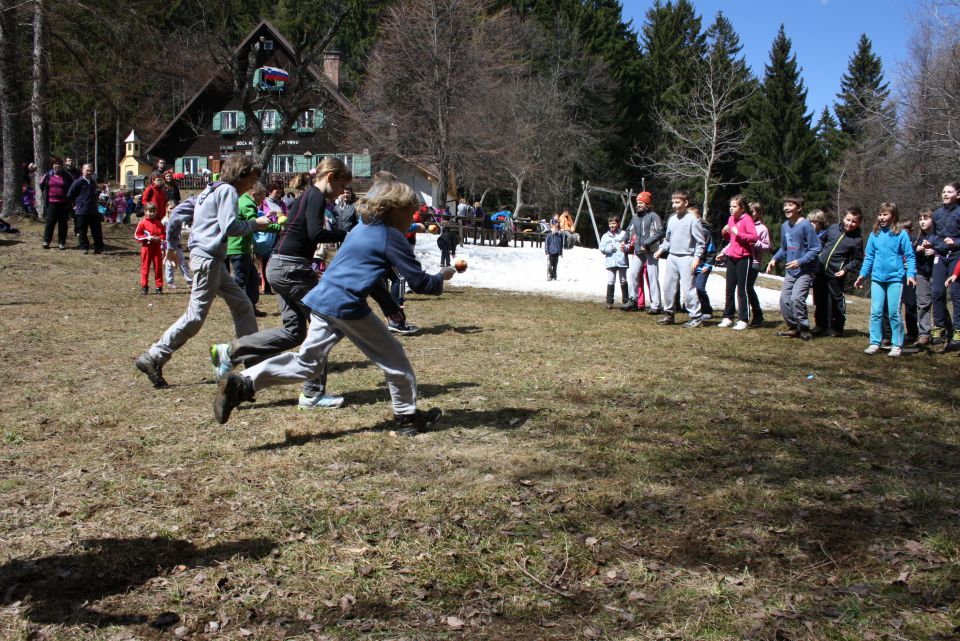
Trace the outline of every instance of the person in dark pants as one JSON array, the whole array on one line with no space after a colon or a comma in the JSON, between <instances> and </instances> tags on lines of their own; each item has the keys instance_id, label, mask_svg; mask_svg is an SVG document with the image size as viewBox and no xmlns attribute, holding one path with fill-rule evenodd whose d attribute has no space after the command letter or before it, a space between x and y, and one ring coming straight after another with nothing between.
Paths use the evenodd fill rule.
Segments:
<instances>
[{"instance_id":1,"label":"person in dark pants","mask_svg":"<svg viewBox=\"0 0 960 641\"><path fill-rule=\"evenodd\" d=\"M89 254L89 241L87 233L88 229L93 237L94 252L98 254L102 252L104 248L100 215L98 211L98 189L93 177L93 166L88 163L82 166L82 175L75 180L68 190L67 197L73 205L76 218L77 232L79 239L79 245L83 254Z\"/></svg>"},{"instance_id":2,"label":"person in dark pants","mask_svg":"<svg viewBox=\"0 0 960 641\"><path fill-rule=\"evenodd\" d=\"M564 245L564 238L560 232L559 227L559 221L553 220L550 226L550 232L546 237L544 241L544 251L548 258L548 280L557 280L557 271L559 258L562 256Z\"/></svg>"},{"instance_id":3,"label":"person in dark pants","mask_svg":"<svg viewBox=\"0 0 960 641\"><path fill-rule=\"evenodd\" d=\"M960 315L960 284L954 283L948 288L945 283L960 259L960 183L954 182L944 185L942 192L942 206L933 213L934 227L937 239L934 244L935 256L931 284L934 319L931 342L935 344L943 341L943 352L953 349L954 343L960 343L960 330L957 326ZM952 301L952 319L947 308L947 294Z\"/></svg>"},{"instance_id":4,"label":"person in dark pants","mask_svg":"<svg viewBox=\"0 0 960 641\"><path fill-rule=\"evenodd\" d=\"M73 182L73 178L64 168L60 158L54 158L51 163L52 167L43 177L40 185L45 204L45 211L46 221L43 239L43 248L48 249L52 240L54 229L56 228L58 239L59 249L65 250L69 219L70 207L67 193Z\"/></svg>"},{"instance_id":5,"label":"person in dark pants","mask_svg":"<svg viewBox=\"0 0 960 641\"><path fill-rule=\"evenodd\" d=\"M842 337L846 319L845 294L845 275L851 272L858 273L863 259L863 241L860 227L863 216L862 210L856 206L848 207L842 221L830 226L823 233L823 248L819 256L818 270L814 278L815 325L810 332L815 336L822 335L833 337Z\"/></svg>"}]
</instances>

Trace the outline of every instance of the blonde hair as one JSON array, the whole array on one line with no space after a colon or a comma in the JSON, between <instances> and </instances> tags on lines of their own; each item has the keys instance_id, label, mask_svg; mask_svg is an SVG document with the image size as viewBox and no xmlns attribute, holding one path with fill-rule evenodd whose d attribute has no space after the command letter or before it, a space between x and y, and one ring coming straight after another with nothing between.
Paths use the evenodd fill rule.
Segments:
<instances>
[{"instance_id":1,"label":"blonde hair","mask_svg":"<svg viewBox=\"0 0 960 641\"><path fill-rule=\"evenodd\" d=\"M241 154L233 154L227 158L221 169L220 176L220 181L233 185L239 181L253 174L259 176L262 172L261 167L254 162L252 158Z\"/></svg>"},{"instance_id":2,"label":"blonde hair","mask_svg":"<svg viewBox=\"0 0 960 641\"><path fill-rule=\"evenodd\" d=\"M811 211L807 217L808 221L812 224L816 224L820 225L821 229L826 227L828 223L826 215L822 210L818 209ZM793 202L791 201L784 201L787 202Z\"/></svg>"},{"instance_id":3,"label":"blonde hair","mask_svg":"<svg viewBox=\"0 0 960 641\"><path fill-rule=\"evenodd\" d=\"M324 157L316 167L316 178L319 179L327 175L332 173L335 179L341 179L352 180L353 176L352 172L342 160L332 157Z\"/></svg>"},{"instance_id":4,"label":"blonde hair","mask_svg":"<svg viewBox=\"0 0 960 641\"><path fill-rule=\"evenodd\" d=\"M878 209L878 213L882 213L886 212L891 214L892 218L890 226L890 231L891 235L896 235L900 233L901 229L899 221L899 210L897 204L894 202L882 202ZM878 235L881 228L878 216L873 229L874 235Z\"/></svg>"},{"instance_id":5,"label":"blonde hair","mask_svg":"<svg viewBox=\"0 0 960 641\"><path fill-rule=\"evenodd\" d=\"M749 210L752 216L755 221L759 220L762 224L763 220L763 205L759 202L756 201L749 203Z\"/></svg>"},{"instance_id":6,"label":"blonde hair","mask_svg":"<svg viewBox=\"0 0 960 641\"><path fill-rule=\"evenodd\" d=\"M419 207L419 201L413 189L401 182L394 180L382 180L374 184L369 191L360 198L357 208L364 223L371 224L379 220L406 233L410 215Z\"/></svg>"},{"instance_id":7,"label":"blonde hair","mask_svg":"<svg viewBox=\"0 0 960 641\"><path fill-rule=\"evenodd\" d=\"M310 175L304 171L303 173L299 173L292 177L288 184L288 188L298 191L301 191L307 188L310 184Z\"/></svg>"}]
</instances>

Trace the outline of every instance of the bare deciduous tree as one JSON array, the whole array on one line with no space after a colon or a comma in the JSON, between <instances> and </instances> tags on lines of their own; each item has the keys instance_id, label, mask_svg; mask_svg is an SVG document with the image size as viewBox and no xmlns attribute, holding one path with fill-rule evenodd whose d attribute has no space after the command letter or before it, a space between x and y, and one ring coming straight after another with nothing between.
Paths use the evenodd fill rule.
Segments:
<instances>
[{"instance_id":1,"label":"bare deciduous tree","mask_svg":"<svg viewBox=\"0 0 960 641\"><path fill-rule=\"evenodd\" d=\"M49 73L49 41L47 0L34 0L33 39L33 81L31 99L31 118L33 138L34 160L37 168L35 174L35 194L41 194L40 185L43 176L49 167L50 148L46 107ZM46 214L45 209L46 199L42 197L36 198L39 217L43 219Z\"/></svg>"},{"instance_id":2,"label":"bare deciduous tree","mask_svg":"<svg viewBox=\"0 0 960 641\"><path fill-rule=\"evenodd\" d=\"M676 117L669 118L658 112L657 123L673 142L651 155L637 152L632 161L635 166L652 169L665 178L679 182L699 182L703 189L703 211L708 212L711 189L736 184L716 179L716 171L719 165L732 159L742 150L747 134L745 123L731 116L742 110L754 92L753 88L735 68L708 56L703 61L697 73L697 77L685 106Z\"/></svg>"}]
</instances>

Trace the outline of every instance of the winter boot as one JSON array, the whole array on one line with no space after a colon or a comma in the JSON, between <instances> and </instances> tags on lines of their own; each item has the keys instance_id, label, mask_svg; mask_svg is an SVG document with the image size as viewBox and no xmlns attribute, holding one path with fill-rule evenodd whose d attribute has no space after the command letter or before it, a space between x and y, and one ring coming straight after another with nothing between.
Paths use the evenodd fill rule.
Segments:
<instances>
[{"instance_id":1,"label":"winter boot","mask_svg":"<svg viewBox=\"0 0 960 641\"><path fill-rule=\"evenodd\" d=\"M442 409L434 407L426 411L416 410L413 414L403 415L395 415L394 420L396 430L398 434L405 436L415 436L421 432L426 431L438 420L442 413Z\"/></svg>"},{"instance_id":2,"label":"winter boot","mask_svg":"<svg viewBox=\"0 0 960 641\"><path fill-rule=\"evenodd\" d=\"M254 402L253 384L251 380L231 371L225 378L221 379L217 395L214 401L214 413L217 423L225 424L228 420L233 409L245 401Z\"/></svg>"},{"instance_id":3,"label":"winter boot","mask_svg":"<svg viewBox=\"0 0 960 641\"><path fill-rule=\"evenodd\" d=\"M614 300L615 284L608 284L606 292L606 305L607 309L611 309L613 306Z\"/></svg>"}]
</instances>

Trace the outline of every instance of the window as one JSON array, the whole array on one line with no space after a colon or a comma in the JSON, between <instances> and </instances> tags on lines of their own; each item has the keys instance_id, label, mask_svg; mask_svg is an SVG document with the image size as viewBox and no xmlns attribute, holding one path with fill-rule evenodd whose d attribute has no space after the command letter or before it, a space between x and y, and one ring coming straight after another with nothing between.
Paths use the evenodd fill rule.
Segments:
<instances>
[{"instance_id":1,"label":"window","mask_svg":"<svg viewBox=\"0 0 960 641\"><path fill-rule=\"evenodd\" d=\"M318 129L323 127L324 114L322 110L314 109L310 109L300 114L298 118L296 128L299 133L311 133Z\"/></svg>"},{"instance_id":2,"label":"window","mask_svg":"<svg viewBox=\"0 0 960 641\"><path fill-rule=\"evenodd\" d=\"M221 113L221 131L236 131L237 127L238 115L236 111L225 111Z\"/></svg>"},{"instance_id":3,"label":"window","mask_svg":"<svg viewBox=\"0 0 960 641\"><path fill-rule=\"evenodd\" d=\"M344 162L351 171L353 170L353 154L342 154L335 153L331 154L325 153L321 153L316 156L315 165L319 165L323 158L328 157L339 159Z\"/></svg>"},{"instance_id":4,"label":"window","mask_svg":"<svg viewBox=\"0 0 960 641\"><path fill-rule=\"evenodd\" d=\"M295 171L295 157L292 155L273 155L272 162L271 173L291 173Z\"/></svg>"},{"instance_id":5,"label":"window","mask_svg":"<svg viewBox=\"0 0 960 641\"><path fill-rule=\"evenodd\" d=\"M182 160L182 172L189 175L194 174L198 174L200 169L199 162L200 159L197 157L184 157Z\"/></svg>"},{"instance_id":6,"label":"window","mask_svg":"<svg viewBox=\"0 0 960 641\"><path fill-rule=\"evenodd\" d=\"M279 113L275 110L265 110L260 113L260 123L263 131L274 131L278 128L279 122Z\"/></svg>"}]
</instances>

